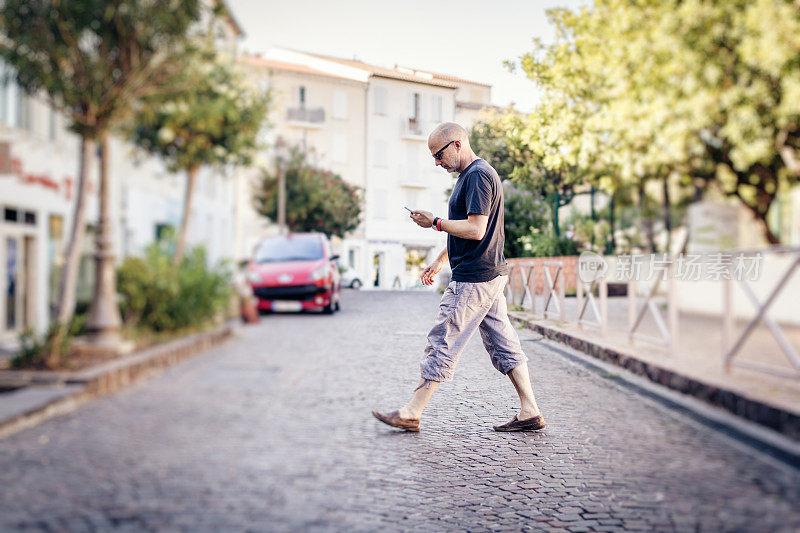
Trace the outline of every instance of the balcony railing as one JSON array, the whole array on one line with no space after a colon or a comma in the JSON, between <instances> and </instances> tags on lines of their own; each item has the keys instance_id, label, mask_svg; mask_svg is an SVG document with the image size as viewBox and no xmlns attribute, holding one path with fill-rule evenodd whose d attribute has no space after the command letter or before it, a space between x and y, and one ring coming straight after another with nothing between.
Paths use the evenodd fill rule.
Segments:
<instances>
[{"instance_id":1,"label":"balcony railing","mask_svg":"<svg viewBox=\"0 0 800 533\"><path fill-rule=\"evenodd\" d=\"M412 138L425 140L422 124L420 120L416 118L407 118L403 123L403 136L407 138Z\"/></svg>"},{"instance_id":2,"label":"balcony railing","mask_svg":"<svg viewBox=\"0 0 800 533\"><path fill-rule=\"evenodd\" d=\"M308 124L318 126L325 122L325 111L323 107L315 108L309 108L301 107L299 108L289 108L287 115L289 121L294 122Z\"/></svg>"}]
</instances>

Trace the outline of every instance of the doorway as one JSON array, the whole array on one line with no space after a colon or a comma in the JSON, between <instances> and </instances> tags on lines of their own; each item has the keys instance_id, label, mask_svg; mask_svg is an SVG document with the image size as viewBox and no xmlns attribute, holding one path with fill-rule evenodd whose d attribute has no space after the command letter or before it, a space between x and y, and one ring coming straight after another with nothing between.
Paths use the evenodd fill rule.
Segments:
<instances>
[{"instance_id":1,"label":"doorway","mask_svg":"<svg viewBox=\"0 0 800 533\"><path fill-rule=\"evenodd\" d=\"M26 329L35 326L35 290L34 286L36 270L36 240L34 236L26 235L19 231L8 231L4 228L0 233L0 272L2 276L0 284L0 328L0 337L5 338L15 336Z\"/></svg>"},{"instance_id":2,"label":"doorway","mask_svg":"<svg viewBox=\"0 0 800 533\"><path fill-rule=\"evenodd\" d=\"M378 252L373 254L373 269L372 286L375 288L379 288L381 285L384 267L384 252Z\"/></svg>"}]
</instances>

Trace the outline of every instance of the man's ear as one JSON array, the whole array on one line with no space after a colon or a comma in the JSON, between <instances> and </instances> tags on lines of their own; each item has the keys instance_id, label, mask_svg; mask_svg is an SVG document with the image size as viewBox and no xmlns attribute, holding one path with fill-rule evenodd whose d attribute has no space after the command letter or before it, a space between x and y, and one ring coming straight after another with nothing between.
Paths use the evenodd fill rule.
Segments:
<instances>
[{"instance_id":1,"label":"man's ear","mask_svg":"<svg viewBox=\"0 0 800 533\"><path fill-rule=\"evenodd\" d=\"M453 144L454 144L460 152L462 145L460 140L455 140Z\"/></svg>"}]
</instances>

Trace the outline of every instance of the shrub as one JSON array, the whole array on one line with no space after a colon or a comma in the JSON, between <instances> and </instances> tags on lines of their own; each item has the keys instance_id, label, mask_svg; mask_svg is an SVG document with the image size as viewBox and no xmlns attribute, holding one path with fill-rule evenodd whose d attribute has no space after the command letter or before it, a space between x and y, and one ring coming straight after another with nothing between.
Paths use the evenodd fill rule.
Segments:
<instances>
[{"instance_id":1,"label":"shrub","mask_svg":"<svg viewBox=\"0 0 800 533\"><path fill-rule=\"evenodd\" d=\"M526 236L520 238L522 253L519 257L549 257L579 255L579 243L565 236L557 237L551 232L534 232Z\"/></svg>"},{"instance_id":2,"label":"shrub","mask_svg":"<svg viewBox=\"0 0 800 533\"><path fill-rule=\"evenodd\" d=\"M64 335L57 341L59 325L55 322L51 324L43 335L37 335L32 329L28 328L19 335L20 350L18 354L9 361L10 367L14 369L29 368L55 368L61 363L60 359L68 355L70 346L73 339L84 328L87 316L82 314L76 314L72 320ZM59 358L53 358L53 342L59 342Z\"/></svg>"},{"instance_id":3,"label":"shrub","mask_svg":"<svg viewBox=\"0 0 800 533\"><path fill-rule=\"evenodd\" d=\"M172 255L162 246L155 244L148 248L144 257L127 257L118 270L118 291L121 297L121 314L126 324L155 331L173 331L191 327L203 326L225 311L231 295L231 274L228 264L223 262L209 268L202 247L195 248L189 252L178 268L172 264Z\"/></svg>"}]
</instances>

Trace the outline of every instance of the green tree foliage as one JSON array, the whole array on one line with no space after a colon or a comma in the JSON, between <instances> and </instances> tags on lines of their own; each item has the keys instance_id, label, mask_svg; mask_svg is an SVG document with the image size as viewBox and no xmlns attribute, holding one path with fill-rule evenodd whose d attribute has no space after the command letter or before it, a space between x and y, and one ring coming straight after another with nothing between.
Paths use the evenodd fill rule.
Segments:
<instances>
[{"instance_id":1,"label":"green tree foliage","mask_svg":"<svg viewBox=\"0 0 800 533\"><path fill-rule=\"evenodd\" d=\"M132 141L147 151L162 157L170 171L187 171L187 178L183 218L176 245L175 262L179 263L183 256L196 176L200 166L249 165L258 147L258 136L265 124L270 95L258 90L228 56L208 47L198 52L187 54L185 67L177 77L176 90L142 99L129 129Z\"/></svg>"},{"instance_id":2,"label":"green tree foliage","mask_svg":"<svg viewBox=\"0 0 800 533\"><path fill-rule=\"evenodd\" d=\"M521 66L543 91L542 109L552 109L553 126L564 133L562 150L581 168L615 169L600 178L607 190L623 185L637 187L641 182L652 179L662 181L677 172L685 184L710 188L740 199L763 225L765 237L771 242L778 242L764 221L777 192L797 182L799 177L791 163L796 160L800 141L800 6L796 0L727 0L716 2L700 0L645 0L630 2L619 0L596 0L593 5L574 12L562 9L550 10L549 16L556 29L556 40L549 45L536 40L534 50L521 58Z\"/></svg>"},{"instance_id":3,"label":"green tree foliage","mask_svg":"<svg viewBox=\"0 0 800 533\"><path fill-rule=\"evenodd\" d=\"M533 153L525 141L523 134L528 127L525 116L511 108L501 112L493 110L485 110L480 113L479 117L470 130L469 135L470 144L474 152L493 166L503 180L519 178L522 173L526 172L534 157Z\"/></svg>"},{"instance_id":4,"label":"green tree foliage","mask_svg":"<svg viewBox=\"0 0 800 533\"><path fill-rule=\"evenodd\" d=\"M205 325L224 311L231 297L231 273L227 263L220 263L212 268L208 268L205 251L200 246L190 251L184 261L177 267L173 264L172 255L162 242L149 246L144 257L127 257L118 268L118 291L122 299L120 305L123 318L127 324L153 331L173 331Z\"/></svg>"},{"instance_id":5,"label":"green tree foliage","mask_svg":"<svg viewBox=\"0 0 800 533\"><path fill-rule=\"evenodd\" d=\"M503 182L505 207L504 214L505 227L504 225L505 235L504 256L508 258L530 256L529 238L534 232L548 231L550 226L549 217L549 208L541 198L541 197L530 191L516 188L509 179Z\"/></svg>"},{"instance_id":6,"label":"green tree foliage","mask_svg":"<svg viewBox=\"0 0 800 533\"><path fill-rule=\"evenodd\" d=\"M549 206L549 220L556 235L560 234L558 219L558 208L568 205L574 196L578 175L576 169L565 160L558 148L560 141L547 135L547 130L542 117L536 113L526 116L512 109L501 112L492 110L483 112L470 131L470 143L477 155L485 159L497 169L502 179L512 179L518 192L526 189L538 201L544 198ZM516 218L506 205L507 220ZM535 228L540 221L530 221Z\"/></svg>"},{"instance_id":7,"label":"green tree foliage","mask_svg":"<svg viewBox=\"0 0 800 533\"><path fill-rule=\"evenodd\" d=\"M0 28L5 37L0 46L0 56L14 67L14 78L30 94L43 89L52 104L70 117L72 130L84 137L95 139L100 132L109 130L122 117L129 114L136 99L161 92L181 67L180 56L189 44L185 38L188 30L201 17L201 6L197 0L171 0L160 2L145 0L87 0L67 2L52 0L5 0L0 11Z\"/></svg>"},{"instance_id":8,"label":"green tree foliage","mask_svg":"<svg viewBox=\"0 0 800 533\"><path fill-rule=\"evenodd\" d=\"M286 220L289 230L293 232L320 232L330 236L335 235L343 237L358 226L362 208L360 188L347 183L338 175L315 166L309 161L308 154L298 147L293 147L287 162L283 165L286 175ZM277 219L278 176L277 171L270 172L265 171L254 192L254 206L260 214L273 220Z\"/></svg>"},{"instance_id":9,"label":"green tree foliage","mask_svg":"<svg viewBox=\"0 0 800 533\"><path fill-rule=\"evenodd\" d=\"M77 269L84 238L88 166L95 140L101 145L103 159L107 161L107 138L112 129L130 113L137 99L162 92L180 69L183 52L191 44L186 38L188 30L201 18L201 4L196 0L168 0L160 3L147 0L87 0L79 1L33 0L5 0L0 7L0 57L13 67L13 78L28 94L45 94L49 103L68 117L71 129L83 138L75 213L61 285L58 319L63 336L73 314ZM102 163L100 171L100 221L98 235L98 277L109 276L108 280L98 281L100 300L110 302L114 297L109 204L107 165ZM107 317L107 324L116 322L115 317Z\"/></svg>"}]
</instances>

